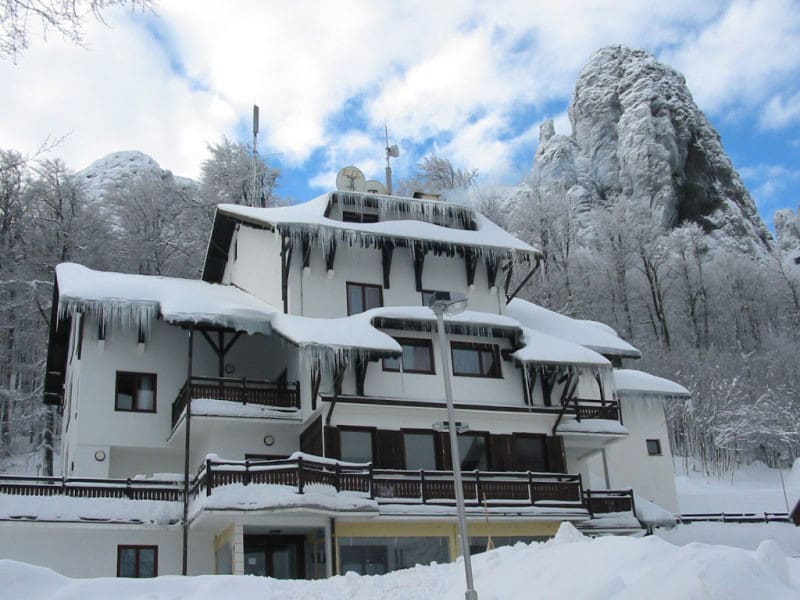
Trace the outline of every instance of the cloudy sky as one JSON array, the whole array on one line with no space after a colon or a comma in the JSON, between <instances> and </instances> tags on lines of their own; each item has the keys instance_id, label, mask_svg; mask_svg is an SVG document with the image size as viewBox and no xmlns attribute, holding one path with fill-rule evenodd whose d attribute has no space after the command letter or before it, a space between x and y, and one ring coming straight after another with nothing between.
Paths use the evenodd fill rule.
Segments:
<instances>
[{"instance_id":1,"label":"cloudy sky","mask_svg":"<svg viewBox=\"0 0 800 600\"><path fill-rule=\"evenodd\" d=\"M0 60L0 147L32 152L46 137L68 135L55 152L75 170L110 152L131 149L143 150L176 174L197 177L208 143L226 136L248 142L252 104L261 105L260 153L282 170L281 195L301 201L332 187L337 169L355 163L371 178L383 178L383 123L389 126L391 140L402 148L395 172L401 177L423 156L434 151L460 166L479 168L482 185L517 183L531 168L541 120L554 117L558 133L570 133L566 111L578 73L592 52L605 45L621 43L646 49L684 73L696 101L719 130L726 147L768 220L777 207L797 207L800 197L800 4L795 0L722 1L675 0L647 3L636 0L597 1L509 0L280 1L157 0L155 15L116 10L105 13L106 25L88 21L84 48L76 47L51 34L46 41L37 39L17 61Z\"/></svg>"}]
</instances>

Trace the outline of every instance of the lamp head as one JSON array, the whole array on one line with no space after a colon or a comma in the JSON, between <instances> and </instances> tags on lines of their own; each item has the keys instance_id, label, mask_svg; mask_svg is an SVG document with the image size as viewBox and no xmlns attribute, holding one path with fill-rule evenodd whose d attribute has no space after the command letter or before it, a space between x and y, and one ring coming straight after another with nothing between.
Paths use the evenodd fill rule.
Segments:
<instances>
[{"instance_id":1,"label":"lamp head","mask_svg":"<svg viewBox=\"0 0 800 600\"><path fill-rule=\"evenodd\" d=\"M446 292L434 292L433 298L430 302L429 306L435 314L447 315L450 316L463 313L467 306L467 300L464 294L457 293L449 294Z\"/></svg>"}]
</instances>

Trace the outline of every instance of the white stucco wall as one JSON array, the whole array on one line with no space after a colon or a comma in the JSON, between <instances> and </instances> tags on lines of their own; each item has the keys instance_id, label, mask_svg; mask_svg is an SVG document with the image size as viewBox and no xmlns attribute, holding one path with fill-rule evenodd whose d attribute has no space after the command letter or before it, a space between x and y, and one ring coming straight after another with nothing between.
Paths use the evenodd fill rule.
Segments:
<instances>
[{"instance_id":1,"label":"white stucco wall","mask_svg":"<svg viewBox=\"0 0 800 600\"><path fill-rule=\"evenodd\" d=\"M611 488L628 488L633 487L637 494L662 506L668 510L678 512L678 507L671 450L662 399L656 398L640 398L625 397L621 402L624 425L630 433L627 438L608 447L606 451ZM646 444L646 439L659 439L662 452L661 456L648 456Z\"/></svg>"},{"instance_id":2,"label":"white stucco wall","mask_svg":"<svg viewBox=\"0 0 800 600\"><path fill-rule=\"evenodd\" d=\"M281 239L273 232L240 225L234 233L231 243L228 260L223 277L223 283L231 283L255 295L275 307L282 308L281 291Z\"/></svg>"},{"instance_id":3,"label":"white stucco wall","mask_svg":"<svg viewBox=\"0 0 800 600\"><path fill-rule=\"evenodd\" d=\"M75 577L115 577L117 566L117 545L158 545L158 575L176 575L181 573L181 527L155 528L140 526L115 526L104 524L39 523L35 522L7 522L0 522L0 558L21 561L50 568L64 575ZM214 566L213 557L213 534L192 530L190 539L189 574L212 574Z\"/></svg>"}]
</instances>

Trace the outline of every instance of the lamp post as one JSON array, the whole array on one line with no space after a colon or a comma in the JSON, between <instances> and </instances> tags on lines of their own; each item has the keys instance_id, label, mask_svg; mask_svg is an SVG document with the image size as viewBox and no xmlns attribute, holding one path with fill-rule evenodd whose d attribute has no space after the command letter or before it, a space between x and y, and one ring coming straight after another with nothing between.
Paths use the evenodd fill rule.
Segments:
<instances>
[{"instance_id":1,"label":"lamp post","mask_svg":"<svg viewBox=\"0 0 800 600\"><path fill-rule=\"evenodd\" d=\"M465 600L479 600L474 585L465 513L463 489L455 416L452 396L450 364L446 347L447 342L445 334L444 319L444 314L451 315L458 314L464 311L466 307L466 298L443 299L435 297L429 306L437 318L437 328L445 390L448 420L448 428L451 451L451 455L461 548L464 564L466 580Z\"/></svg>"}]
</instances>

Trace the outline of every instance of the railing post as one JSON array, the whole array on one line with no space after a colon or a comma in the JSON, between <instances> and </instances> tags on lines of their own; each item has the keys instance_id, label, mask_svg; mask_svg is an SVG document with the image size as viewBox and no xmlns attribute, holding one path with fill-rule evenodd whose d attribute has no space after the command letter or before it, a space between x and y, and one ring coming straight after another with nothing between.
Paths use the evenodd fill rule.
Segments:
<instances>
[{"instance_id":1,"label":"railing post","mask_svg":"<svg viewBox=\"0 0 800 600\"><path fill-rule=\"evenodd\" d=\"M250 463L249 459L245 459L245 466L244 485L248 485L251 482Z\"/></svg>"},{"instance_id":2,"label":"railing post","mask_svg":"<svg viewBox=\"0 0 800 600\"><path fill-rule=\"evenodd\" d=\"M337 493L340 491L340 465L337 461L335 464L334 473L334 486Z\"/></svg>"},{"instance_id":3,"label":"railing post","mask_svg":"<svg viewBox=\"0 0 800 600\"><path fill-rule=\"evenodd\" d=\"M578 500L582 501L583 495L582 474L580 473L579 472L577 476L578 480Z\"/></svg>"},{"instance_id":4,"label":"railing post","mask_svg":"<svg viewBox=\"0 0 800 600\"><path fill-rule=\"evenodd\" d=\"M246 378L242 377L241 381L240 394L241 403L244 405L247 403L246 398Z\"/></svg>"},{"instance_id":5,"label":"railing post","mask_svg":"<svg viewBox=\"0 0 800 600\"><path fill-rule=\"evenodd\" d=\"M527 472L528 477L529 499L531 505L535 505L534 504L533 482L532 473L529 469Z\"/></svg>"},{"instance_id":6,"label":"railing post","mask_svg":"<svg viewBox=\"0 0 800 600\"><path fill-rule=\"evenodd\" d=\"M213 484L212 473L212 463L210 459L206 459L206 473L205 471L206 490L207 496L211 496Z\"/></svg>"},{"instance_id":7,"label":"railing post","mask_svg":"<svg viewBox=\"0 0 800 600\"><path fill-rule=\"evenodd\" d=\"M632 487L629 491L630 500L631 506L631 511L634 515L635 517L636 513L635 499L633 487Z\"/></svg>"},{"instance_id":8,"label":"railing post","mask_svg":"<svg viewBox=\"0 0 800 600\"><path fill-rule=\"evenodd\" d=\"M479 506L480 504L481 495L480 493L481 489L480 485L481 481L478 469L474 471L475 477L475 486L476 500Z\"/></svg>"},{"instance_id":9,"label":"railing post","mask_svg":"<svg viewBox=\"0 0 800 600\"><path fill-rule=\"evenodd\" d=\"M297 460L297 467L298 473L297 477L298 485L298 493L303 494L304 492L304 488L303 465L303 457L299 456Z\"/></svg>"},{"instance_id":10,"label":"railing post","mask_svg":"<svg viewBox=\"0 0 800 600\"><path fill-rule=\"evenodd\" d=\"M424 504L426 503L425 484L425 474L424 469L420 469L420 494L422 503Z\"/></svg>"},{"instance_id":11,"label":"railing post","mask_svg":"<svg viewBox=\"0 0 800 600\"><path fill-rule=\"evenodd\" d=\"M373 463L370 463L368 469L368 474L369 498L374 500L374 470Z\"/></svg>"},{"instance_id":12,"label":"railing post","mask_svg":"<svg viewBox=\"0 0 800 600\"><path fill-rule=\"evenodd\" d=\"M132 499L131 481L130 477L126 479L126 489L125 494L127 498Z\"/></svg>"}]
</instances>

